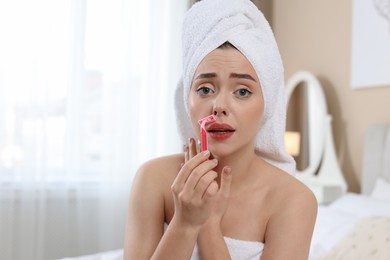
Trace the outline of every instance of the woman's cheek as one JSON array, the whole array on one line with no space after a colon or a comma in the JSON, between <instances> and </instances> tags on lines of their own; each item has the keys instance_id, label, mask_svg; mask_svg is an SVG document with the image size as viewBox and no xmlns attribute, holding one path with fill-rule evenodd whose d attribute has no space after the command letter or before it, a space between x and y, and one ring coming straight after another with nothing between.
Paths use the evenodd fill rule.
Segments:
<instances>
[{"instance_id":1,"label":"woman's cheek","mask_svg":"<svg viewBox=\"0 0 390 260\"><path fill-rule=\"evenodd\" d=\"M202 118L200 114L199 116L199 109L196 109L200 106L197 104L195 104L191 98L190 96L189 101L189 113L192 125L192 127L197 136L197 138L199 138L198 133L199 128L198 119Z\"/></svg>"}]
</instances>

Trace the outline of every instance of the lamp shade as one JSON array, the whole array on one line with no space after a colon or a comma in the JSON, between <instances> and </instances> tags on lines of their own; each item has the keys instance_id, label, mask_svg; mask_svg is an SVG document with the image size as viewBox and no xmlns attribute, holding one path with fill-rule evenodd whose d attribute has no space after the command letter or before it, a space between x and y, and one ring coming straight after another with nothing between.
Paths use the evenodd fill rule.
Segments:
<instances>
[{"instance_id":1,"label":"lamp shade","mask_svg":"<svg viewBox=\"0 0 390 260\"><path fill-rule=\"evenodd\" d=\"M299 132L291 131L287 131L286 130L284 140L285 138L285 146L286 150L290 155L294 156L298 156L300 152L300 134Z\"/></svg>"}]
</instances>

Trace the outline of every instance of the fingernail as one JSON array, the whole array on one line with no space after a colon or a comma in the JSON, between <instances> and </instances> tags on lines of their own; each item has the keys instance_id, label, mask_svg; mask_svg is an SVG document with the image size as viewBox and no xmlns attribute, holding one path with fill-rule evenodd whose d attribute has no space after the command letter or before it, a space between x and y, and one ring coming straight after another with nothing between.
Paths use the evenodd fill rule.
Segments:
<instances>
[{"instance_id":1,"label":"fingernail","mask_svg":"<svg viewBox=\"0 0 390 260\"><path fill-rule=\"evenodd\" d=\"M216 166L218 164L218 160L216 159L212 159L212 161Z\"/></svg>"},{"instance_id":2,"label":"fingernail","mask_svg":"<svg viewBox=\"0 0 390 260\"><path fill-rule=\"evenodd\" d=\"M207 157L207 156L211 155L210 154L209 150L204 151L202 152L203 156Z\"/></svg>"},{"instance_id":3,"label":"fingernail","mask_svg":"<svg viewBox=\"0 0 390 260\"><path fill-rule=\"evenodd\" d=\"M226 174L230 174L231 172L231 168L230 167L226 167L225 169L224 167L224 173Z\"/></svg>"}]
</instances>

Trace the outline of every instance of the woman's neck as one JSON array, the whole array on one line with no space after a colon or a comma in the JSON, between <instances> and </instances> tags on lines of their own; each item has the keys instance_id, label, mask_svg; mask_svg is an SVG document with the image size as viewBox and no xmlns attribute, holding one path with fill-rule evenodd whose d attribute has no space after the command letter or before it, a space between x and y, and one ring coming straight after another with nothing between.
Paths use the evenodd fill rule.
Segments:
<instances>
[{"instance_id":1,"label":"woman's neck","mask_svg":"<svg viewBox=\"0 0 390 260\"><path fill-rule=\"evenodd\" d=\"M238 151L227 156L217 158L218 160L218 165L214 170L220 175L222 171L225 166L229 166L232 171L233 178L231 186L231 190L233 191L239 188L239 187L247 185L251 181L251 177L255 174L259 174L256 169L258 164L262 159L255 154L254 148L252 149L247 149Z\"/></svg>"}]
</instances>

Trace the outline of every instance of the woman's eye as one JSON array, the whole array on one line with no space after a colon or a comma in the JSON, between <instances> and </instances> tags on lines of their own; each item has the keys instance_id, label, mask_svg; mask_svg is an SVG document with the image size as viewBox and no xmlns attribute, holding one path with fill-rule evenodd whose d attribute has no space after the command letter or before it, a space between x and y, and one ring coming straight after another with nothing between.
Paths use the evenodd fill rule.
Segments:
<instances>
[{"instance_id":1,"label":"woman's eye","mask_svg":"<svg viewBox=\"0 0 390 260\"><path fill-rule=\"evenodd\" d=\"M242 88L244 89L240 89L236 91L235 90L235 94L236 94L241 97L247 97L251 95L253 93L251 92L247 89Z\"/></svg>"},{"instance_id":2,"label":"woman's eye","mask_svg":"<svg viewBox=\"0 0 390 260\"><path fill-rule=\"evenodd\" d=\"M205 86L199 88L196 90L196 94L197 93L200 95L210 95L208 94L213 93L213 90L211 88L207 87L203 87Z\"/></svg>"}]
</instances>

